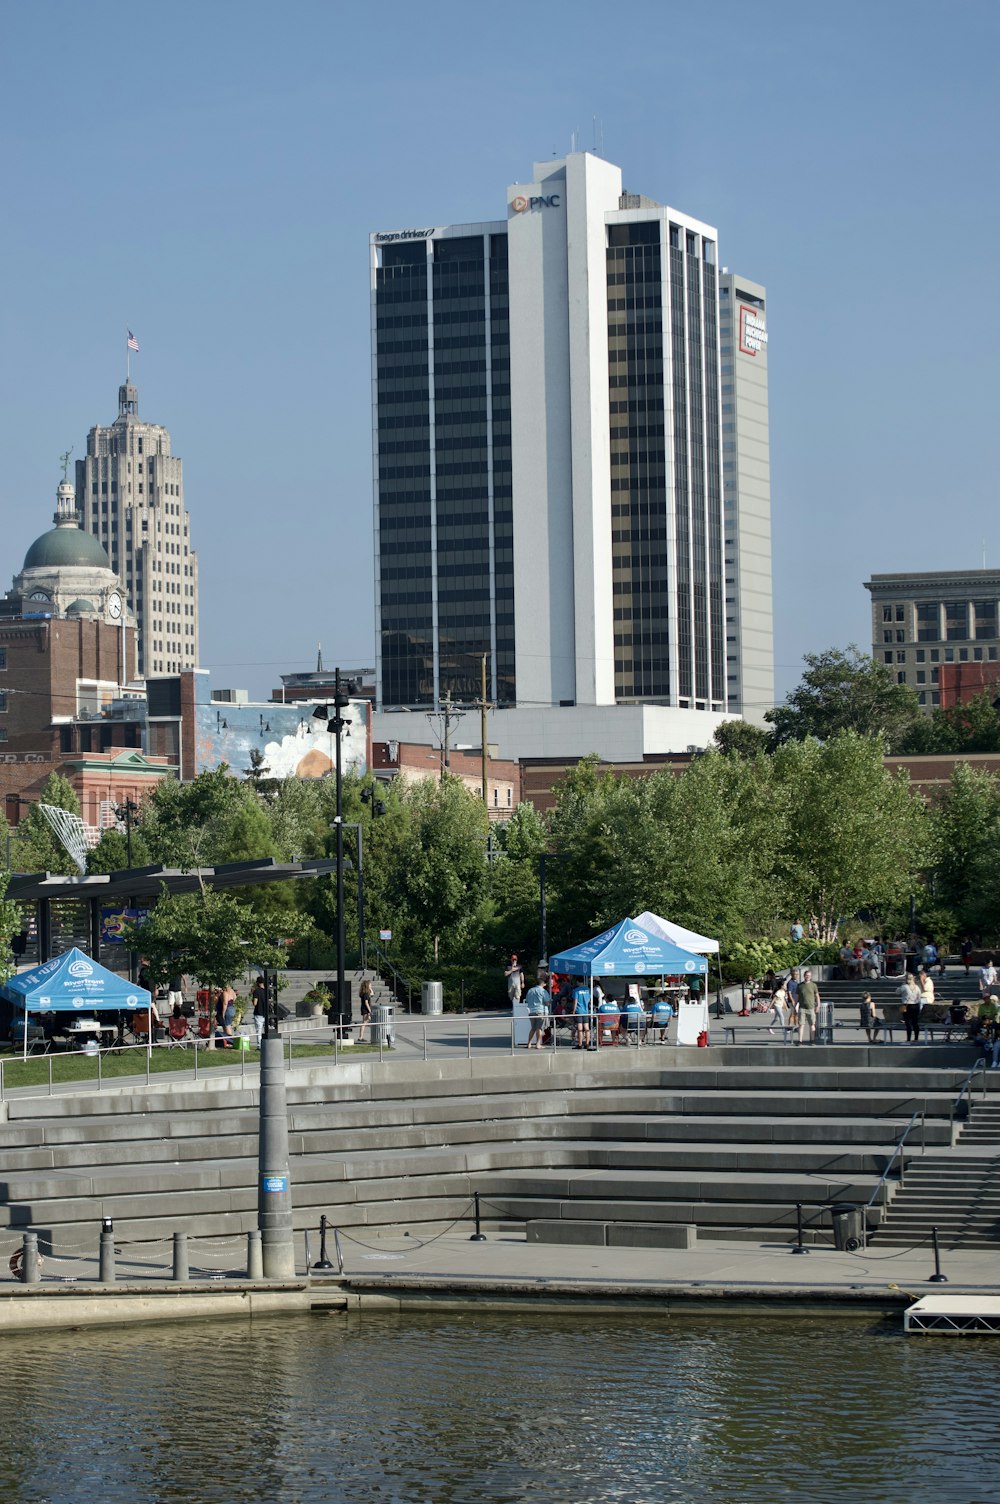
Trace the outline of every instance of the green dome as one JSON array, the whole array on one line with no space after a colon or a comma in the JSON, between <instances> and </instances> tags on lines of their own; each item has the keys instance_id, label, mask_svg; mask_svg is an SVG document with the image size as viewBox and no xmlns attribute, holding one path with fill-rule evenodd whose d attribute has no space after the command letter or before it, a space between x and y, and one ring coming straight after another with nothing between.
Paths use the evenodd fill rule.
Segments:
<instances>
[{"instance_id":1,"label":"green dome","mask_svg":"<svg viewBox=\"0 0 1000 1504\"><path fill-rule=\"evenodd\" d=\"M97 538L73 524L57 526L39 537L30 547L25 557L24 569L43 567L83 566L111 570L110 561L106 551Z\"/></svg>"},{"instance_id":2,"label":"green dome","mask_svg":"<svg viewBox=\"0 0 1000 1504\"><path fill-rule=\"evenodd\" d=\"M88 600L82 598L78 598L71 603L67 608L66 615L75 614L96 614L96 609L93 603Z\"/></svg>"}]
</instances>

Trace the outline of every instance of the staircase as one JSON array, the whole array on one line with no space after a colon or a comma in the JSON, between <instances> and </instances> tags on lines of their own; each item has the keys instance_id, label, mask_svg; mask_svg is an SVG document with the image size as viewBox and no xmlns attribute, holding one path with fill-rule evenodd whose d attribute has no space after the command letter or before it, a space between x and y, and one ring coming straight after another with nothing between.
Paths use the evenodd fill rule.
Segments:
<instances>
[{"instance_id":1,"label":"staircase","mask_svg":"<svg viewBox=\"0 0 1000 1504\"><path fill-rule=\"evenodd\" d=\"M480 1191L488 1225L521 1229L528 1220L696 1226L709 1238L791 1241L797 1201L805 1206L812 1236L830 1240L830 1206L868 1203L903 1128L915 1111L926 1111L927 1163L950 1154L949 1110L965 1074L933 1061L941 1050L874 1051L816 1049L805 1063L764 1048L752 1063L692 1062L692 1051L664 1049L653 1064L624 1051L585 1060L571 1052L468 1060L311 1062L288 1076L289 1140L297 1228L316 1227L320 1213L357 1236L390 1228L435 1231L466 1215L473 1192ZM0 1243L32 1226L47 1248L74 1247L104 1214L128 1241L157 1241L177 1230L203 1236L241 1233L256 1225L257 1085L233 1079L9 1101L0 1130ZM907 1172L906 1191L919 1183L915 1170Z\"/></svg>"},{"instance_id":2,"label":"staircase","mask_svg":"<svg viewBox=\"0 0 1000 1504\"><path fill-rule=\"evenodd\" d=\"M874 1237L878 1244L911 1245L930 1239L932 1227L937 1227L940 1246L945 1249L1000 1244L1000 1102L976 1100L953 1150L913 1158L907 1167L904 1184L895 1194L885 1220Z\"/></svg>"}]
</instances>

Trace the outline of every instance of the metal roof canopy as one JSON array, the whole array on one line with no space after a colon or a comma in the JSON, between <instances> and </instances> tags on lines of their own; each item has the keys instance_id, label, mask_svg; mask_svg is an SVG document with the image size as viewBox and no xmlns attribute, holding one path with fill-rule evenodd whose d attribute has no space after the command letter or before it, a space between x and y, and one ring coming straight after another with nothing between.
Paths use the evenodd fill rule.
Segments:
<instances>
[{"instance_id":1,"label":"metal roof canopy","mask_svg":"<svg viewBox=\"0 0 1000 1504\"><path fill-rule=\"evenodd\" d=\"M214 889L256 886L269 883L328 875L335 870L335 859L317 858L282 863L272 857L194 869L188 871L156 865L82 877L70 877L48 874L16 874L11 877L6 897L16 902L70 899L97 901L157 897L165 887L170 894L198 891L204 885Z\"/></svg>"}]
</instances>

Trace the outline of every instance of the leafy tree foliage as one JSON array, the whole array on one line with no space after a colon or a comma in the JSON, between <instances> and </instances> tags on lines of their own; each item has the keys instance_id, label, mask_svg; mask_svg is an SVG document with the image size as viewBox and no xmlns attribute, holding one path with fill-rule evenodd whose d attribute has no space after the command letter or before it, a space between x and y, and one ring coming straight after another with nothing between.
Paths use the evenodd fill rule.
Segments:
<instances>
[{"instance_id":1,"label":"leafy tree foliage","mask_svg":"<svg viewBox=\"0 0 1000 1504\"><path fill-rule=\"evenodd\" d=\"M846 651L833 648L821 654L805 654L806 671L799 686L789 694L784 704L765 713L765 719L773 726L776 745L813 737L822 741L846 731L869 737L882 736L890 747L906 733L920 714L917 693L910 687L896 683L888 666L881 664L851 644Z\"/></svg>"},{"instance_id":2,"label":"leafy tree foliage","mask_svg":"<svg viewBox=\"0 0 1000 1504\"><path fill-rule=\"evenodd\" d=\"M994 704L994 696L985 691L965 704L944 708L937 707L929 717L921 715L902 736L895 750L909 754L968 754L1000 751L1000 715Z\"/></svg>"},{"instance_id":3,"label":"leafy tree foliage","mask_svg":"<svg viewBox=\"0 0 1000 1504\"><path fill-rule=\"evenodd\" d=\"M15 969L11 946L12 937L21 930L23 919L22 911L19 905L7 899L6 895L9 882L9 872L0 872L0 983L6 982Z\"/></svg>"},{"instance_id":4,"label":"leafy tree foliage","mask_svg":"<svg viewBox=\"0 0 1000 1504\"><path fill-rule=\"evenodd\" d=\"M142 925L125 925L123 938L125 945L147 957L152 980L164 984L176 970L194 975L206 986L227 987L250 967L284 964L286 952L263 918L232 894L209 889L171 896L165 890Z\"/></svg>"},{"instance_id":5,"label":"leafy tree foliage","mask_svg":"<svg viewBox=\"0 0 1000 1504\"><path fill-rule=\"evenodd\" d=\"M25 872L47 872L63 875L77 875L78 868L49 825L37 804L47 804L79 815L81 811L79 800L69 780L59 773L51 773L43 785L37 802L33 801L18 825L16 857L18 869Z\"/></svg>"},{"instance_id":6,"label":"leafy tree foliage","mask_svg":"<svg viewBox=\"0 0 1000 1504\"><path fill-rule=\"evenodd\" d=\"M717 750L726 755L751 758L762 755L771 750L772 738L768 732L757 726L743 720L730 720L722 723L715 731L713 741Z\"/></svg>"}]
</instances>

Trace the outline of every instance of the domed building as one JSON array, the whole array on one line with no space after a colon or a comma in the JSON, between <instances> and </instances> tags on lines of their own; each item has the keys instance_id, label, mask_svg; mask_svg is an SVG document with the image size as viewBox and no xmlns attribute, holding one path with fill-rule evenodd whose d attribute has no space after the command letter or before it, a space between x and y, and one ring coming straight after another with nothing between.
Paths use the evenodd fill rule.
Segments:
<instances>
[{"instance_id":1,"label":"domed building","mask_svg":"<svg viewBox=\"0 0 1000 1504\"><path fill-rule=\"evenodd\" d=\"M34 541L27 551L22 568L14 578L12 589L0 606L0 614L6 617L56 617L97 618L120 626L125 608L122 589L105 549L97 538L81 529L77 513L74 487L65 477L58 486L54 526Z\"/></svg>"}]
</instances>

